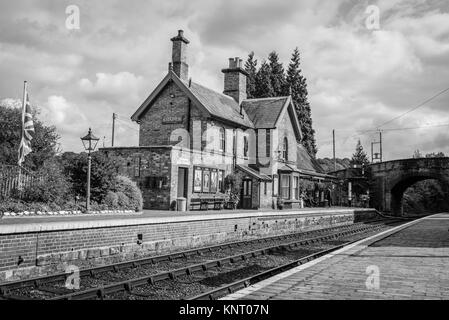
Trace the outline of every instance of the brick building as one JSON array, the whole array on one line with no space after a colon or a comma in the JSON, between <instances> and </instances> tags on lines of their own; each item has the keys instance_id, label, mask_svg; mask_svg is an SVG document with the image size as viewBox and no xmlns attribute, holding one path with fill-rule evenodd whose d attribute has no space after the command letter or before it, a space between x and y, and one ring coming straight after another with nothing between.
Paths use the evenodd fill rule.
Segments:
<instances>
[{"instance_id":1,"label":"brick building","mask_svg":"<svg viewBox=\"0 0 449 320\"><path fill-rule=\"evenodd\" d=\"M177 36L171 39L173 44L172 59L165 77L131 117L140 127L138 147L104 148L100 150L108 154L121 156L126 159L123 171L138 183L143 192L145 209L169 209L179 196L187 198L188 206L193 199L206 195L213 195L225 192L224 178L234 174L241 178L240 208L250 209L275 207L279 196L283 198L287 206L297 206L300 198L300 181L331 181L333 177L325 175L303 146L301 130L291 96L260 99L247 99L246 88L247 73L242 67L242 59L230 57L228 67L222 70L224 74L224 93L216 92L189 79L189 67L187 61L187 50L189 42L180 30Z\"/></svg>"}]
</instances>

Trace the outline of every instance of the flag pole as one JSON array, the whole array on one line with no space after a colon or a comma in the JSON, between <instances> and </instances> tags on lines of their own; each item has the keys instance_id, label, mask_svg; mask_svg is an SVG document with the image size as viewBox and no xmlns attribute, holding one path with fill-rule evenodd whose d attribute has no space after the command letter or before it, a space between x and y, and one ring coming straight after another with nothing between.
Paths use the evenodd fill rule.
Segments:
<instances>
[{"instance_id":1,"label":"flag pole","mask_svg":"<svg viewBox=\"0 0 449 320\"><path fill-rule=\"evenodd\" d=\"M22 161L20 152L21 148L23 149L24 129L25 114L26 108L26 99L27 85L27 81L24 81L23 93L22 108L22 122L21 135L21 139L19 149L19 164L18 162L19 168L19 181L18 188L21 192L22 188L22 183L21 179L22 173Z\"/></svg>"}]
</instances>

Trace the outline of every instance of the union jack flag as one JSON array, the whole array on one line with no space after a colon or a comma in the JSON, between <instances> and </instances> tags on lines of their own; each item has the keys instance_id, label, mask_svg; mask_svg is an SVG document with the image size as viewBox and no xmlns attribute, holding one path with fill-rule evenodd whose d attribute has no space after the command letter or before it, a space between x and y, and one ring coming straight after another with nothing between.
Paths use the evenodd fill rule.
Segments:
<instances>
[{"instance_id":1,"label":"union jack flag","mask_svg":"<svg viewBox=\"0 0 449 320\"><path fill-rule=\"evenodd\" d=\"M32 151L31 146L31 141L35 132L34 127L32 116L32 112L28 94L25 85L25 91L24 96L25 98L23 103L22 118L22 133L21 142L19 148L18 166L21 166L25 159L25 156Z\"/></svg>"}]
</instances>

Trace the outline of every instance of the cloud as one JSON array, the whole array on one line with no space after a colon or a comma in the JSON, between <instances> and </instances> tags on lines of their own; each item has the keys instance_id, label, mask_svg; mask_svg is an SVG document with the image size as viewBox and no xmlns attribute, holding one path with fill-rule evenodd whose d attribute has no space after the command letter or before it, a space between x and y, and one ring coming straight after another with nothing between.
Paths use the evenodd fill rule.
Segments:
<instances>
[{"instance_id":1,"label":"cloud","mask_svg":"<svg viewBox=\"0 0 449 320\"><path fill-rule=\"evenodd\" d=\"M0 98L21 99L23 80L28 80L31 102L42 107L46 120L58 126L64 150L80 150L79 137L91 126L98 136L106 137L106 144L110 142L112 112L120 114L116 141L123 145L137 144L136 125L129 122L129 117L165 76L171 56L171 38L181 28L190 42L188 49L190 73L194 80L218 91L223 91L222 68L226 66L229 57L244 57L253 50L260 61L275 49L286 65L294 48L298 47L301 53L301 67L307 79L314 126L317 136L320 157L329 157L332 153L330 139L332 129L337 129L337 153L339 157L351 156L359 136L368 151L376 133L359 134L360 130L372 128L410 109L448 86L449 72L449 2L445 0L325 0L315 1L233 0L149 1L137 0L130 2L111 0L106 3L83 0L77 1L81 15L81 30L70 31L65 28L65 7L73 2L47 0L37 1L18 0L4 3L0 12L0 75ZM416 149L449 152L443 132L446 128L427 129L385 133L385 154L387 159L409 156ZM448 98L448 93L390 124L388 128L426 125L449 121L447 111ZM367 5L377 5L380 9L380 31L367 30L365 26Z\"/></svg>"},{"instance_id":2,"label":"cloud","mask_svg":"<svg viewBox=\"0 0 449 320\"><path fill-rule=\"evenodd\" d=\"M99 100L105 100L111 102L117 103L117 100L123 103L132 103L136 104L141 96L139 94L144 85L144 81L143 77L134 75L134 74L127 72L120 72L116 74L100 73L96 73L96 80L93 82L85 77L79 81L79 86L82 92L88 97Z\"/></svg>"},{"instance_id":3,"label":"cloud","mask_svg":"<svg viewBox=\"0 0 449 320\"><path fill-rule=\"evenodd\" d=\"M85 114L81 111L79 107L74 104L70 103L62 96L50 96L44 104L40 107L42 120L48 124L56 126L59 132L66 134L75 134L79 132L81 128L85 128L87 125L87 118Z\"/></svg>"}]
</instances>

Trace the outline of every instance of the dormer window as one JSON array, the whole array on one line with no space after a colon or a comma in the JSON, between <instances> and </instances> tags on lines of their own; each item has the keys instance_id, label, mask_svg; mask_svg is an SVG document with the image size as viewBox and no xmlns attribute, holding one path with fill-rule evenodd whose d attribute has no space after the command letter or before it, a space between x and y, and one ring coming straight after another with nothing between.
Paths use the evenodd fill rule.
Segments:
<instances>
[{"instance_id":1,"label":"dormer window","mask_svg":"<svg viewBox=\"0 0 449 320\"><path fill-rule=\"evenodd\" d=\"M286 161L288 161L288 141L287 137L284 137L283 143L282 154L282 158Z\"/></svg>"}]
</instances>

